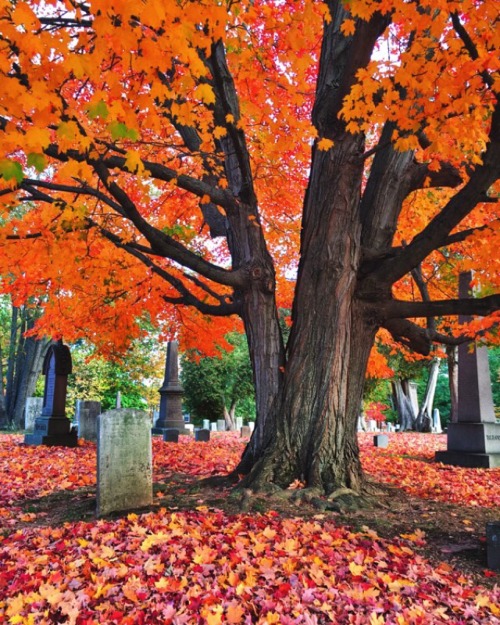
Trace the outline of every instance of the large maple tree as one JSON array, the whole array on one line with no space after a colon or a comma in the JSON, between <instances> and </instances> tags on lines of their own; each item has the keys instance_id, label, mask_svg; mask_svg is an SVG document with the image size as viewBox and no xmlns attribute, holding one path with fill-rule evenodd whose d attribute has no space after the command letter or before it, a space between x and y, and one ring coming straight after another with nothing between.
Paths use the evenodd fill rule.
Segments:
<instances>
[{"instance_id":1,"label":"large maple tree","mask_svg":"<svg viewBox=\"0 0 500 625\"><path fill-rule=\"evenodd\" d=\"M134 318L145 313L155 321L182 322L196 339L229 329L232 318L241 318L248 340L256 387L258 424L238 469L250 487L287 486L297 478L329 494L341 485L361 490L363 482L356 437L356 424L370 352L378 330L422 353L454 331L449 316L460 314L489 316L475 327L491 333L499 306L497 249L500 242L495 201L500 171L499 48L498 7L494 0L445 0L245 1L115 0L0 1L0 158L4 287L19 300L37 296L46 309L38 331L61 333L69 339L84 331L108 350L125 343L134 333ZM456 271L476 268L476 297L456 299ZM292 306L291 332L285 351L277 311L280 305Z\"/></svg>"}]
</instances>

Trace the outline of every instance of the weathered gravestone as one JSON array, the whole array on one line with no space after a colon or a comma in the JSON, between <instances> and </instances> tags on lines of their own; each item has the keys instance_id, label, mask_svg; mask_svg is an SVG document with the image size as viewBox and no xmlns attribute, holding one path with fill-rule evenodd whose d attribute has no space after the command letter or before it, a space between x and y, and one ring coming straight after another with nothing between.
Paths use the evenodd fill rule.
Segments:
<instances>
[{"instance_id":1,"label":"weathered gravestone","mask_svg":"<svg viewBox=\"0 0 500 625\"><path fill-rule=\"evenodd\" d=\"M178 429L180 434L188 434L182 412L182 403L183 389L180 383L178 375L178 345L177 341L170 341L167 346L167 351L165 373L163 384L159 391L160 395L160 399L159 416L151 431L154 434L162 435L166 429Z\"/></svg>"},{"instance_id":2,"label":"weathered gravestone","mask_svg":"<svg viewBox=\"0 0 500 625\"><path fill-rule=\"evenodd\" d=\"M179 438L179 430L175 428L168 428L164 430L163 431L163 440L166 442L173 442L177 443Z\"/></svg>"},{"instance_id":3,"label":"weathered gravestone","mask_svg":"<svg viewBox=\"0 0 500 625\"><path fill-rule=\"evenodd\" d=\"M78 430L78 437L90 441L97 441L97 420L98 416L101 412L101 404L99 401L77 400L76 405L76 418Z\"/></svg>"},{"instance_id":4,"label":"weathered gravestone","mask_svg":"<svg viewBox=\"0 0 500 625\"><path fill-rule=\"evenodd\" d=\"M226 423L224 419L220 420L217 420L217 431L221 432L225 432L226 430Z\"/></svg>"},{"instance_id":5,"label":"weathered gravestone","mask_svg":"<svg viewBox=\"0 0 500 625\"><path fill-rule=\"evenodd\" d=\"M41 416L42 411L43 407L43 397L28 397L26 401L24 413L24 429L33 432L36 418Z\"/></svg>"},{"instance_id":6,"label":"weathered gravestone","mask_svg":"<svg viewBox=\"0 0 500 625\"><path fill-rule=\"evenodd\" d=\"M463 342L458 349L458 422L448 424L447 433L447 451L436 452L435 458L438 462L458 466L488 468L500 467L500 424L496 423L492 396L487 347ZM472 273L468 272L460 275L459 282L459 298L469 297L469 287ZM459 320L462 324L471 319L467 317L460 317Z\"/></svg>"},{"instance_id":7,"label":"weathered gravestone","mask_svg":"<svg viewBox=\"0 0 500 625\"><path fill-rule=\"evenodd\" d=\"M147 413L131 409L114 409L98 416L97 471L97 515L102 516L111 512L134 509L150 505L153 501L152 482L152 464L151 421Z\"/></svg>"},{"instance_id":8,"label":"weathered gravestone","mask_svg":"<svg viewBox=\"0 0 500 625\"><path fill-rule=\"evenodd\" d=\"M69 348L60 341L50 344L44 360L42 371L45 376L45 384L42 411L41 415L35 419L34 432L25 436L24 442L29 445L65 446L72 447L77 446L77 432L73 429L69 420L66 416L66 403L67 379L72 370L72 363Z\"/></svg>"},{"instance_id":9,"label":"weathered gravestone","mask_svg":"<svg viewBox=\"0 0 500 625\"><path fill-rule=\"evenodd\" d=\"M251 430L249 426L247 425L245 425L241 427L241 437L250 437L251 435Z\"/></svg>"},{"instance_id":10,"label":"weathered gravestone","mask_svg":"<svg viewBox=\"0 0 500 625\"><path fill-rule=\"evenodd\" d=\"M210 440L210 431L207 429L198 429L200 430L195 430L195 440L199 442L209 442Z\"/></svg>"},{"instance_id":11,"label":"weathered gravestone","mask_svg":"<svg viewBox=\"0 0 500 625\"><path fill-rule=\"evenodd\" d=\"M203 429L208 430L210 430L210 421L207 419L203 419Z\"/></svg>"}]
</instances>

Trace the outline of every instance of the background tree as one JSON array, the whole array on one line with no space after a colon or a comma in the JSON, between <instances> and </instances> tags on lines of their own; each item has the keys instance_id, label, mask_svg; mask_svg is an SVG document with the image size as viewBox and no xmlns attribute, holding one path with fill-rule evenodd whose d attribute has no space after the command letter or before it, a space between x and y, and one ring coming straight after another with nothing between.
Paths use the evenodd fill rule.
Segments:
<instances>
[{"instance_id":1,"label":"background tree","mask_svg":"<svg viewBox=\"0 0 500 625\"><path fill-rule=\"evenodd\" d=\"M76 407L76 400L89 400L100 401L103 411L115 408L118 391L120 393L122 407L143 410L152 410L159 402L159 390L163 379L164 357L155 332L132 343L126 354L119 358L104 358L97 353L95 348L82 341L70 346L73 364L73 373L69 376L67 401L68 405Z\"/></svg>"},{"instance_id":2,"label":"background tree","mask_svg":"<svg viewBox=\"0 0 500 625\"><path fill-rule=\"evenodd\" d=\"M2 297L0 304L0 370L2 398L1 399L4 412L4 418L2 424L17 429L24 428L24 411L27 397L32 396L35 392L37 380L41 372L45 353L49 343L48 339L28 335L41 311L34 306L13 306L9 297Z\"/></svg>"},{"instance_id":3,"label":"background tree","mask_svg":"<svg viewBox=\"0 0 500 625\"><path fill-rule=\"evenodd\" d=\"M104 348L123 347L139 330L135 320L146 312L155 321L183 322L185 342L227 333L230 323L212 323L209 317L240 316L247 336L256 390L257 425L238 472L250 472L244 483L251 488L284 487L297 478L328 494L344 485L360 491L364 485L357 445L356 426L370 351L379 328L401 343L427 355L435 341L454 345L462 328L447 334L449 315L468 314L485 316L467 330L494 338L499 274L491 260L499 246L497 205L500 152L497 3L493 0L373 3L369 0L313 2L242 2L146 0L139 5L122 1L57 2L1 0L0 193L4 208L4 257L14 269L4 287L16 295L16 306L25 296L48 297L37 331L74 337L87 332ZM456 272L475 268L475 298L457 300ZM277 305L292 305L292 325L286 352L278 320ZM424 299L414 270L428 290ZM297 268L296 284L288 279Z\"/></svg>"},{"instance_id":4,"label":"background tree","mask_svg":"<svg viewBox=\"0 0 500 625\"><path fill-rule=\"evenodd\" d=\"M181 378L185 393L183 400L184 407L200 425L203 419L217 420L225 418L227 429L235 430L235 417L240 416L255 419L254 389L252 377L252 373L247 344L244 335L234 333L226 338L232 347L231 351L220 351L220 357L200 357L200 353L189 352L183 355L182 359Z\"/></svg>"}]
</instances>

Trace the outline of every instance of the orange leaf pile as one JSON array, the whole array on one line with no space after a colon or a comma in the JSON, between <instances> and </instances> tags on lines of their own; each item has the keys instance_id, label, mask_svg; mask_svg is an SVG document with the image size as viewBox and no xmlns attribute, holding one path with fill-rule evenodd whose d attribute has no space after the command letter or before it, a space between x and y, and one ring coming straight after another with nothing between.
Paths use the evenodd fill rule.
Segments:
<instances>
[{"instance_id":1,"label":"orange leaf pile","mask_svg":"<svg viewBox=\"0 0 500 625\"><path fill-rule=\"evenodd\" d=\"M90 625L101 623L195 624L242 623L270 624L371 623L397 624L482 623L500 623L499 593L475 587L446 564L435 568L413 551L411 542L401 539L386 541L370 530L354 532L320 518L309 520L280 518L275 514L230 517L217 510L178 514L163 510L143 515L131 514L119 520L69 524L57 529L26 530L11 534L0 542L0 587L3 591L0 603L0 622L45 624L57 622Z\"/></svg>"},{"instance_id":2,"label":"orange leaf pile","mask_svg":"<svg viewBox=\"0 0 500 625\"><path fill-rule=\"evenodd\" d=\"M280 518L277 514L228 516L219 510L203 508L190 512L159 511L113 520L67 523L60 527L14 529L16 521L28 522L37 518L31 513L20 514L20 502L59 490L73 490L95 483L95 445L85 442L75 449L23 446L21 436L5 435L0 436L0 520L5 527L0 543L0 623L96 625L103 622L123 625L250 624L318 625L331 622L378 625L485 623L500 625L500 590L477 587L448 565L432 566L413 549L425 539L422 531L386 541L367 527L360 532L337 526L321 514L310 520ZM444 435L391 434L388 449L373 448L372 435L360 434L360 445L365 470L378 480L397 483L416 496L460 501L462 505L499 505L500 472L447 467L431 461L435 450L445 446ZM226 472L236 465L245 443L235 434L215 434L209 443L198 443L182 436L178 444L153 441L155 479L179 472L200 476Z\"/></svg>"},{"instance_id":3,"label":"orange leaf pile","mask_svg":"<svg viewBox=\"0 0 500 625\"><path fill-rule=\"evenodd\" d=\"M446 435L405 433L389 434L389 446L385 448L373 448L373 435L362 433L360 437L361 455L364 470L377 481L394 484L414 496L452 503L471 506L494 507L500 506L500 469L476 469L457 467L428 461L433 459L436 451L446 449Z\"/></svg>"}]
</instances>

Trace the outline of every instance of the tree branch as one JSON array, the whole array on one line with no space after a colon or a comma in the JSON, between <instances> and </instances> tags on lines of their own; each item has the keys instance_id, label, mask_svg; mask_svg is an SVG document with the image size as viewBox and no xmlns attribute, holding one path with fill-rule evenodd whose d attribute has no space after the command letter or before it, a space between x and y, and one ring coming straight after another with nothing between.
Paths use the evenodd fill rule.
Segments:
<instances>
[{"instance_id":1,"label":"tree branch","mask_svg":"<svg viewBox=\"0 0 500 625\"><path fill-rule=\"evenodd\" d=\"M468 181L449 201L436 217L396 256L381 262L365 279L365 287L369 292L371 288L378 289L380 284L392 284L416 267L434 250L445 245L450 233L482 200L491 186L500 176L500 105L498 101L493 113L490 134L490 141L483 156L483 163L472 172Z\"/></svg>"},{"instance_id":2,"label":"tree branch","mask_svg":"<svg viewBox=\"0 0 500 625\"><path fill-rule=\"evenodd\" d=\"M137 249L135 245L123 242L120 237L103 228L99 228L101 234L117 247L122 249L136 258L153 272L167 282L177 290L181 297L175 299L175 303L181 303L187 306L192 306L204 314L218 316L227 316L239 313L240 307L236 302L228 302L226 296L217 295L212 291L214 295L220 302L218 305L208 304L202 301L191 293L188 290L179 278L177 278L164 269L155 264L148 256ZM167 296L162 296L166 301L173 300Z\"/></svg>"},{"instance_id":3,"label":"tree branch","mask_svg":"<svg viewBox=\"0 0 500 625\"><path fill-rule=\"evenodd\" d=\"M480 298L438 300L426 302L411 302L399 300L390 300L382 303L377 307L377 311L381 316L383 321L401 318L412 318L435 317L451 315L459 315L486 316L500 309L500 293Z\"/></svg>"}]
</instances>

